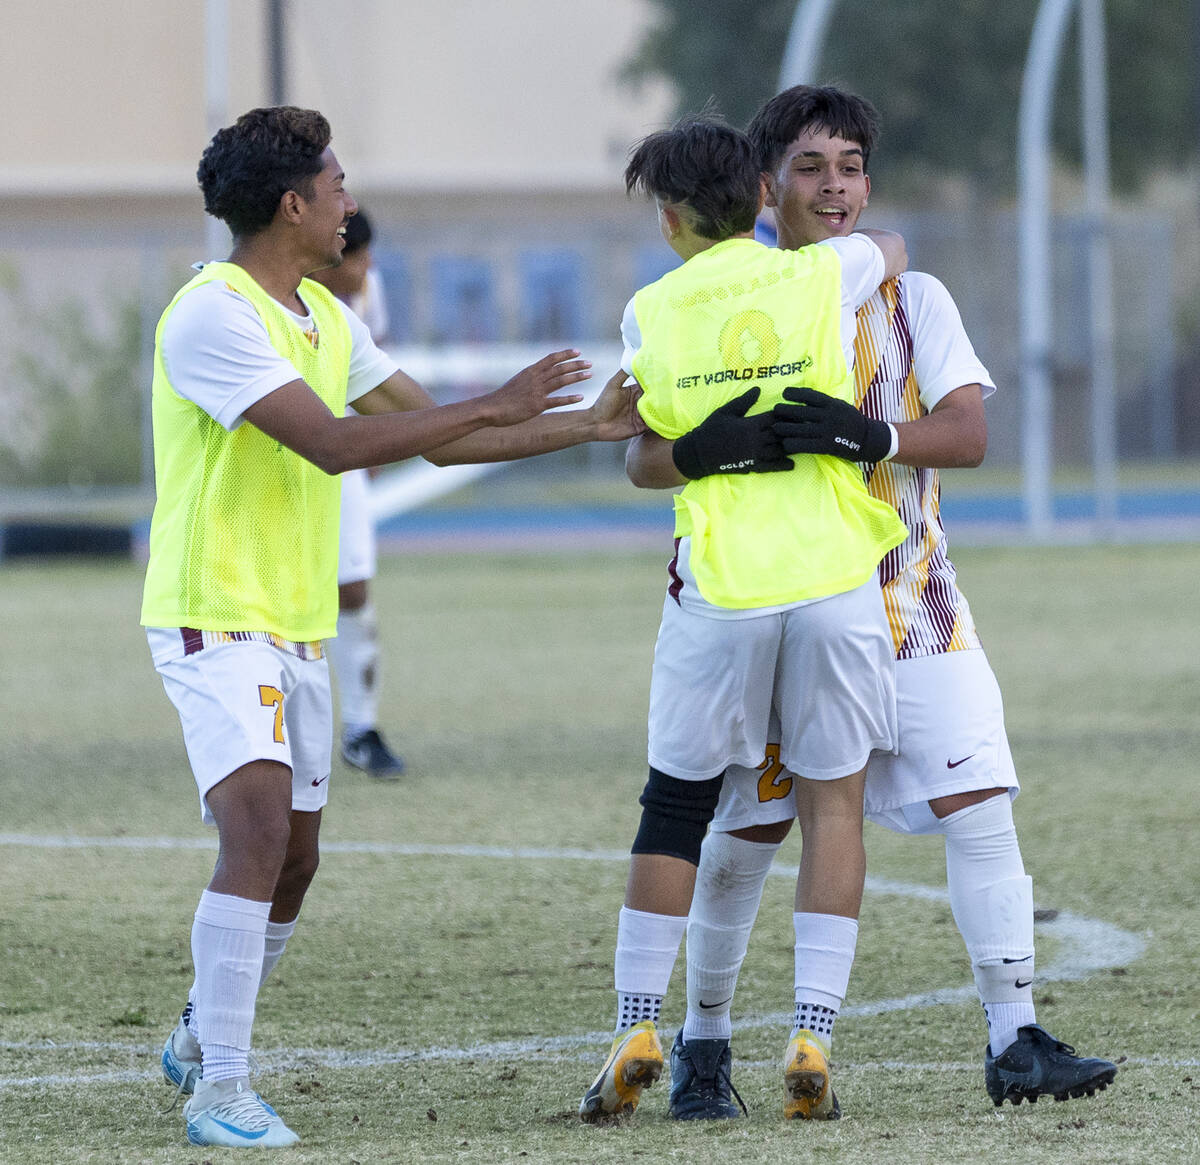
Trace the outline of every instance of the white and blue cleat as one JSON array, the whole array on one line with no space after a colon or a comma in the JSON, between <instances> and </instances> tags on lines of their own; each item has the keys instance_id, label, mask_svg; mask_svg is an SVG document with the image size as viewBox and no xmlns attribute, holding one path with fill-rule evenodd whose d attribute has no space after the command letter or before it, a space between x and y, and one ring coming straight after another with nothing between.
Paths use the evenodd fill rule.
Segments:
<instances>
[{"instance_id":1,"label":"white and blue cleat","mask_svg":"<svg viewBox=\"0 0 1200 1165\"><path fill-rule=\"evenodd\" d=\"M201 1078L195 1082L195 1090L183 1108L189 1143L201 1146L277 1148L299 1143L299 1136L286 1125L276 1112L251 1089L248 1076L234 1079L209 1082Z\"/></svg>"}]
</instances>

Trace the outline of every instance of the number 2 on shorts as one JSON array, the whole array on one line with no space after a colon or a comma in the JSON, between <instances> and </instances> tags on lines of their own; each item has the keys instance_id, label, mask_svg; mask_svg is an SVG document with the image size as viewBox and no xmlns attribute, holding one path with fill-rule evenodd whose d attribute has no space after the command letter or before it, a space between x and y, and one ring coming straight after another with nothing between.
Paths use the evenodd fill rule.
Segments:
<instances>
[{"instance_id":1,"label":"number 2 on shorts","mask_svg":"<svg viewBox=\"0 0 1200 1165\"><path fill-rule=\"evenodd\" d=\"M283 707L284 695L277 687L266 685L259 685L260 703L265 707L274 707L274 725L273 738L275 743L284 744L283 725Z\"/></svg>"},{"instance_id":2,"label":"number 2 on shorts","mask_svg":"<svg viewBox=\"0 0 1200 1165\"><path fill-rule=\"evenodd\" d=\"M781 799L789 795L792 791L793 783L791 776L787 775L781 759L780 744L768 743L765 759L757 768L763 773L758 782L758 793L760 803Z\"/></svg>"}]
</instances>

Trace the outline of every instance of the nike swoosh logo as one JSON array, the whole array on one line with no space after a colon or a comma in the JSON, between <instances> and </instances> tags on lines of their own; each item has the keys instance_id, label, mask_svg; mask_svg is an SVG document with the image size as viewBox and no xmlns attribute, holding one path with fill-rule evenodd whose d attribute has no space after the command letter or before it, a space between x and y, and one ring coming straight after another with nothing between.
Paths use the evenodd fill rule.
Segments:
<instances>
[{"instance_id":1,"label":"nike swoosh logo","mask_svg":"<svg viewBox=\"0 0 1200 1165\"><path fill-rule=\"evenodd\" d=\"M235 1135L246 1140L255 1141L263 1137L269 1130L265 1128L258 1131L252 1131L240 1128L223 1121L218 1118L213 1117L213 1123Z\"/></svg>"},{"instance_id":2,"label":"nike swoosh logo","mask_svg":"<svg viewBox=\"0 0 1200 1165\"><path fill-rule=\"evenodd\" d=\"M699 1007L706 1010L716 1008L732 1001L732 996L715 1004L707 1004L702 1001L699 1002Z\"/></svg>"},{"instance_id":3,"label":"nike swoosh logo","mask_svg":"<svg viewBox=\"0 0 1200 1165\"><path fill-rule=\"evenodd\" d=\"M1005 965L1010 964L1029 961L1034 957L1032 955L1018 958L1013 958L1003 957L1002 960Z\"/></svg>"},{"instance_id":4,"label":"nike swoosh logo","mask_svg":"<svg viewBox=\"0 0 1200 1165\"><path fill-rule=\"evenodd\" d=\"M957 761L947 761L947 769L953 769L973 758L975 754L971 754Z\"/></svg>"},{"instance_id":5,"label":"nike swoosh logo","mask_svg":"<svg viewBox=\"0 0 1200 1165\"><path fill-rule=\"evenodd\" d=\"M1031 985L1033 981L1031 978L1027 980L1016 980L1014 983L1014 987L1018 989L1022 989Z\"/></svg>"},{"instance_id":6,"label":"nike swoosh logo","mask_svg":"<svg viewBox=\"0 0 1200 1165\"><path fill-rule=\"evenodd\" d=\"M326 774L326 776L319 779L315 779L311 782L312 786L316 787L320 785L325 781L328 780L329 774Z\"/></svg>"}]
</instances>

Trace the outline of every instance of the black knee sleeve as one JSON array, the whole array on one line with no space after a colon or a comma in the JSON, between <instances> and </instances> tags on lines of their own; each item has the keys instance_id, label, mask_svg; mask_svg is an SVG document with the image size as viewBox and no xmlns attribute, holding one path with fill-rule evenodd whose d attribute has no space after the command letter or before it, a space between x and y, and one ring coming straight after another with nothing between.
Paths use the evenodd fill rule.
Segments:
<instances>
[{"instance_id":1,"label":"black knee sleeve","mask_svg":"<svg viewBox=\"0 0 1200 1165\"><path fill-rule=\"evenodd\" d=\"M714 815L725 774L703 781L680 780L651 767L648 780L638 802L644 807L640 825L632 847L632 854L659 854L676 857L698 866L705 832Z\"/></svg>"}]
</instances>

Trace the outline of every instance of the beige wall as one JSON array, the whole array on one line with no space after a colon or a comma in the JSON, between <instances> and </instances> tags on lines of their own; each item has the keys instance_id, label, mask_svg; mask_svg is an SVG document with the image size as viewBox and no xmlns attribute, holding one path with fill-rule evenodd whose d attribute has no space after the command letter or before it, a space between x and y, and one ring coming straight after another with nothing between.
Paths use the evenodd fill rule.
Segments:
<instances>
[{"instance_id":1,"label":"beige wall","mask_svg":"<svg viewBox=\"0 0 1200 1165\"><path fill-rule=\"evenodd\" d=\"M379 190L606 188L618 182L630 142L660 125L669 112L670 95L662 88L636 93L616 77L650 16L645 0L292 0L288 5L289 100L321 109L333 123L336 149L352 180ZM205 3L201 0L5 1L0 51L0 94L7 132L0 196L179 193L194 190L195 163L209 135L205 107ZM264 0L227 0L231 33L228 117L268 100Z\"/></svg>"}]
</instances>

